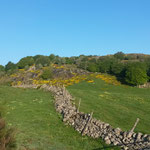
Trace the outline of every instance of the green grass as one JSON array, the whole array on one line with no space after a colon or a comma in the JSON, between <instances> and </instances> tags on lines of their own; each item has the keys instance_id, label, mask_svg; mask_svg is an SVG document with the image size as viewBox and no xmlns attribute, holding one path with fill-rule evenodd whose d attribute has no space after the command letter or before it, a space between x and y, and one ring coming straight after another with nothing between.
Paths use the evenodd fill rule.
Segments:
<instances>
[{"instance_id":1,"label":"green grass","mask_svg":"<svg viewBox=\"0 0 150 150\"><path fill-rule=\"evenodd\" d=\"M125 86L121 85L121 86L110 85L99 79L96 79L94 83L81 82L81 83L70 86L68 89L72 95L76 98L76 105L78 105L79 98L81 101L80 111L82 111L88 113L94 111L94 117L110 124L114 127L119 127L123 130L129 130L133 127L134 123L136 120L136 118L140 118L140 121L135 131L137 132L141 132L150 134L150 127L149 129L150 123L150 89L141 89L134 87Z\"/></svg>"},{"instance_id":2,"label":"green grass","mask_svg":"<svg viewBox=\"0 0 150 150\"><path fill-rule=\"evenodd\" d=\"M105 145L100 139L96 140L89 138L85 136L83 137L71 127L67 126L61 121L61 117L55 110L52 97L50 93L41 90L27 89L19 89L6 86L0 86L0 106L3 106L3 111L5 110L3 115L7 122L8 126L16 128L16 137L17 145L19 150L25 147L34 150L97 150L101 149L110 150L116 149L109 146Z\"/></svg>"}]
</instances>

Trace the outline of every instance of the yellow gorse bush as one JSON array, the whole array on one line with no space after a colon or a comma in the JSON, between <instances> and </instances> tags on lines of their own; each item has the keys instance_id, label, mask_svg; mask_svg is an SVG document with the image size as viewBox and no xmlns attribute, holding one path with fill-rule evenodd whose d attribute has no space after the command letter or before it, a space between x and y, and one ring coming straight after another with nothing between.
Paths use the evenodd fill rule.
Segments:
<instances>
[{"instance_id":1,"label":"yellow gorse bush","mask_svg":"<svg viewBox=\"0 0 150 150\"><path fill-rule=\"evenodd\" d=\"M113 76L105 74L95 73L79 75L78 74L73 72L73 74L72 72L73 77L66 79L60 78L56 78L49 80L44 80L40 78L41 72L41 70L40 69L36 70L31 70L33 69L27 71L29 72L35 73L37 74L36 78L31 79L31 83L35 85L41 85L45 84L52 85L59 85L68 86L79 83L79 82L86 81L88 83L94 83L94 79L100 79L104 81L109 84L117 85L121 85L120 84L119 80L118 82L115 76ZM13 77L19 77L17 76L25 77L26 75L26 71L22 69L20 69L18 74L14 74L10 76ZM56 69L67 69L67 67L62 65L60 66L52 64L51 67L55 68ZM15 81L11 83L13 84L11 85L18 85L18 86L23 84L23 81ZM43 67L42 70L47 69L47 67Z\"/></svg>"},{"instance_id":2,"label":"yellow gorse bush","mask_svg":"<svg viewBox=\"0 0 150 150\"><path fill-rule=\"evenodd\" d=\"M65 79L60 78L49 80L40 80L42 79L38 80L33 80L33 84L40 85L44 84L55 85L60 85L69 86L75 84L76 84L87 79L86 75L79 75L77 76L78 75L71 77L73 78Z\"/></svg>"},{"instance_id":3,"label":"yellow gorse bush","mask_svg":"<svg viewBox=\"0 0 150 150\"><path fill-rule=\"evenodd\" d=\"M94 80L88 80L90 81L86 81L89 83L94 83Z\"/></svg>"},{"instance_id":4,"label":"yellow gorse bush","mask_svg":"<svg viewBox=\"0 0 150 150\"><path fill-rule=\"evenodd\" d=\"M115 76L108 75L104 74L99 74L95 76L97 77L95 78L100 79L106 82L107 83L115 85L120 85L120 84L119 80L118 82Z\"/></svg>"}]
</instances>

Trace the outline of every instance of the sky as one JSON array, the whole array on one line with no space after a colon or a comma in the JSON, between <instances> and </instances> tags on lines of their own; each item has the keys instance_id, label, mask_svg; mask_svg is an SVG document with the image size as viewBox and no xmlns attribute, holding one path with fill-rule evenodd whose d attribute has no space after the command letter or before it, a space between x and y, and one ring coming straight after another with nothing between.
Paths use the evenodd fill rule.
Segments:
<instances>
[{"instance_id":1,"label":"sky","mask_svg":"<svg viewBox=\"0 0 150 150\"><path fill-rule=\"evenodd\" d=\"M77 56L82 54L87 55L100 55L113 54L119 51L126 53L143 53L150 54L150 0L0 0L0 64L5 65L10 61L15 63L24 56L33 56L38 54L47 55L53 54L61 56Z\"/></svg>"}]
</instances>

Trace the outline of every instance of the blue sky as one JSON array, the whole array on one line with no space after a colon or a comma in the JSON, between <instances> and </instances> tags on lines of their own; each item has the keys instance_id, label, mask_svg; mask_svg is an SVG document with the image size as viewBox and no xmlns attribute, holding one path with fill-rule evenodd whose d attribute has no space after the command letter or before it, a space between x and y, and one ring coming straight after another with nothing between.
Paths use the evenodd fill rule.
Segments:
<instances>
[{"instance_id":1,"label":"blue sky","mask_svg":"<svg viewBox=\"0 0 150 150\"><path fill-rule=\"evenodd\" d=\"M112 54L118 51L122 51L126 53L145 53L150 54L150 0L0 0L0 64L4 65L9 61L17 62L21 58L26 56L39 54L48 55L52 53L62 56L71 56L83 54L88 55L93 54L99 55Z\"/></svg>"}]
</instances>

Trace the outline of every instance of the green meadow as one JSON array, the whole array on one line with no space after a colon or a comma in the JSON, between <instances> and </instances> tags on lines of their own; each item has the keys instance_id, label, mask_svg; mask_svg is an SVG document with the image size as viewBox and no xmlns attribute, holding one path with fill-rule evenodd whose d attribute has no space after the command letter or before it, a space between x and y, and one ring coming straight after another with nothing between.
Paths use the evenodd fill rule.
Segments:
<instances>
[{"instance_id":1,"label":"green meadow","mask_svg":"<svg viewBox=\"0 0 150 150\"><path fill-rule=\"evenodd\" d=\"M118 148L110 146L105 145L100 139L97 140L84 136L83 137L71 127L65 125L62 121L61 115L56 112L54 107L53 98L49 92L45 92L41 90L29 89L22 89L14 88L7 86L0 86L0 103L2 114L5 119L7 123L8 128L14 128L16 133L16 139L17 149L20 150L28 149L29 150L114 150ZM77 93L76 85L70 88L73 94ZM86 83L80 83L79 88L82 84L83 87L86 86ZM89 88L92 89L92 87L85 87L85 91ZM91 111L90 106L89 105L87 111ZM81 96L80 89L77 91L80 93L79 97ZM86 104L86 98L85 100L85 106L90 104ZM84 92L82 89L81 92ZM96 94L92 95L95 96ZM84 111L84 106L83 109Z\"/></svg>"},{"instance_id":2,"label":"green meadow","mask_svg":"<svg viewBox=\"0 0 150 150\"><path fill-rule=\"evenodd\" d=\"M82 83L72 85L72 86L67 87L70 92L75 98L75 102L78 107L79 100L80 101L81 99L81 103L80 110L86 113L94 112L94 117L108 123L114 127L119 127L123 130L130 130L133 126L137 118L141 119L140 120L135 130L135 132L139 132L146 133L150 134L150 127L149 129L150 121L150 89L141 89L134 87L121 85L119 86L108 84L103 81L99 79L96 79L94 83L80 82Z\"/></svg>"},{"instance_id":3,"label":"green meadow","mask_svg":"<svg viewBox=\"0 0 150 150\"><path fill-rule=\"evenodd\" d=\"M23 89L15 88L7 86L0 86L0 101L1 111L3 116L6 121L8 128L14 128L16 135L16 139L17 149L20 150L26 149L33 150L114 150L118 149L117 147L109 146L105 144L101 139L92 139L86 136L82 136L71 127L66 125L62 121L61 115L56 112L54 106L54 100L51 94L42 90L30 89ZM93 83L89 83L85 81L68 87L67 88L71 94L75 97L75 103L77 107L80 100L81 100L80 111L87 113L94 112L94 117L108 123L114 127L119 127L123 130L130 130L133 126L137 118L140 118L140 121L136 127L135 132L139 132L146 133L150 134L149 123L150 125L150 89L141 89L134 87L122 85L118 85L118 86L105 83L105 82L100 79L95 79Z\"/></svg>"}]
</instances>

